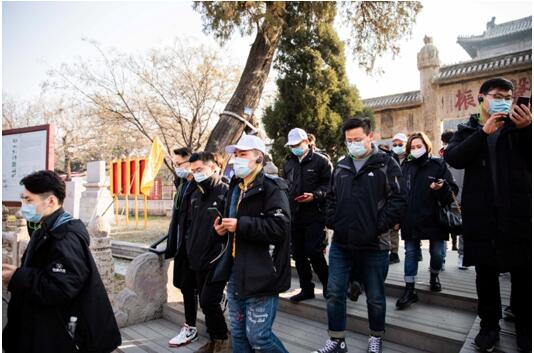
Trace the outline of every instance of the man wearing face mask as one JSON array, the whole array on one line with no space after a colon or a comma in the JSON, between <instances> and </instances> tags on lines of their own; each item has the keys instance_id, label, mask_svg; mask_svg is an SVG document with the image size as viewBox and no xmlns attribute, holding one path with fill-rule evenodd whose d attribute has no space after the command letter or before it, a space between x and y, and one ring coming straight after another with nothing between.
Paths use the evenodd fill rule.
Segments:
<instances>
[{"instance_id":1,"label":"man wearing face mask","mask_svg":"<svg viewBox=\"0 0 534 353\"><path fill-rule=\"evenodd\" d=\"M326 206L326 226L334 230L329 256L329 273L327 298L328 332L330 337L323 348L319 349L316 353L342 353L348 351L345 340L347 288L352 268L356 267L366 292L370 334L367 352L376 353L382 352L382 336L385 330L386 302L384 283L388 272L390 243L389 232L400 220L406 204L405 192L401 180L401 171L397 162L388 154L381 151L372 143L373 135L369 119L352 118L345 121L342 128L348 155L337 164L332 175Z\"/></svg>"},{"instance_id":2,"label":"man wearing face mask","mask_svg":"<svg viewBox=\"0 0 534 353\"><path fill-rule=\"evenodd\" d=\"M289 298L293 302L298 302L303 300L315 298L314 287L312 280L312 266L323 286L323 295L326 295L328 276L328 268L324 254L326 236L324 218L324 202L330 179L332 167L329 161L324 155L317 153L310 146L307 133L299 128L294 128L289 132L286 146L290 147L291 152L287 157L282 170L282 177L289 182L289 197L292 214L292 226L291 247L293 257L299 277L301 292Z\"/></svg>"},{"instance_id":3,"label":"man wearing face mask","mask_svg":"<svg viewBox=\"0 0 534 353\"><path fill-rule=\"evenodd\" d=\"M188 209L190 224L185 233L186 250L190 268L194 273L200 306L205 316L206 325L210 340L195 352L200 353L218 353L229 352L228 331L223 313L220 305L226 281L211 281L212 271L223 246L213 228L213 215L208 209L215 208L222 212L228 187L221 179L217 172L218 166L213 153L205 152L191 154L189 160L190 166L196 185L196 189L191 195Z\"/></svg>"},{"instance_id":4,"label":"man wearing face mask","mask_svg":"<svg viewBox=\"0 0 534 353\"><path fill-rule=\"evenodd\" d=\"M230 184L222 220L218 217L213 224L216 231L221 237L225 237L227 245L211 281L228 281L227 288L232 339L233 352L240 353L264 352L281 353L288 352L283 344L272 331L278 303L278 294L289 289L291 276L289 251L290 239L290 209L287 193L287 183L281 178L268 176L263 171L263 161L266 150L264 142L256 136L244 135L235 145L227 146L225 151L234 155L233 167L235 174Z\"/></svg>"},{"instance_id":5,"label":"man wearing face mask","mask_svg":"<svg viewBox=\"0 0 534 353\"><path fill-rule=\"evenodd\" d=\"M2 264L2 282L11 294L7 315L8 321L3 333L3 347L6 353L34 353L111 352L121 344L121 337L110 302L93 258L89 249L90 237L83 223L63 210L62 206L65 196L65 184L55 172L46 170L33 173L23 178L20 184L25 186L21 196L22 202L21 213L31 225L33 231L27 248L22 258L20 268L7 264Z\"/></svg>"},{"instance_id":6,"label":"man wearing face mask","mask_svg":"<svg viewBox=\"0 0 534 353\"><path fill-rule=\"evenodd\" d=\"M479 113L471 116L468 122L459 126L444 152L444 159L454 168L465 169L462 200L463 233L464 241L464 266L475 265L479 315L481 328L474 342L481 351L492 351L499 338L499 321L502 317L499 278L500 272L510 272L512 285L511 296L511 309L516 318L515 325L518 351L530 353L532 336L532 264L532 212L531 179L532 147L531 106L513 104L514 84L503 78L494 78L483 83L479 90Z\"/></svg>"},{"instance_id":7,"label":"man wearing face mask","mask_svg":"<svg viewBox=\"0 0 534 353\"><path fill-rule=\"evenodd\" d=\"M400 166L406 158L405 147L407 140L406 135L402 133L397 133L392 139L392 145L393 158L397 161ZM398 255L400 234L399 233L400 226L396 224L390 232L391 247L389 260L390 264L400 263L400 259Z\"/></svg>"},{"instance_id":8,"label":"man wearing face mask","mask_svg":"<svg viewBox=\"0 0 534 353\"><path fill-rule=\"evenodd\" d=\"M176 288L180 288L183 296L185 317L185 322L178 335L173 338L169 341L169 346L174 347L179 347L198 340L198 334L196 326L197 312L197 302L195 276L189 265L184 239L185 231L188 225L187 218L187 211L191 194L195 190L195 186L190 168L189 158L191 154L190 148L175 148L173 159L173 164L175 168L176 177L174 182L176 186L176 193L174 198L172 216L169 227L165 259L174 259L173 283Z\"/></svg>"}]
</instances>

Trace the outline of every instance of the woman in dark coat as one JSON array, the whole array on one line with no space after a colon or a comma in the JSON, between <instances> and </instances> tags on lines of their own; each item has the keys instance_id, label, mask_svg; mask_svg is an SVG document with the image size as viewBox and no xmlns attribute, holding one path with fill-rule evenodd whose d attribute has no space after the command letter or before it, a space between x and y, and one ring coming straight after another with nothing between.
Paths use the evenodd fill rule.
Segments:
<instances>
[{"instance_id":1,"label":"woman in dark coat","mask_svg":"<svg viewBox=\"0 0 534 353\"><path fill-rule=\"evenodd\" d=\"M408 194L408 208L401 222L401 232L402 238L405 242L405 278L406 286L404 294L397 302L397 308L404 309L418 300L414 287L418 266L421 240L430 240L430 253L431 258L430 263L431 272L430 287L431 291L441 291L439 276L443 261L443 253L445 242L448 238L448 230L439 224L438 217L440 206L453 203L452 192L457 193L458 188L443 159L431 156L432 144L426 135L420 131L411 135L406 145L407 158L402 165L403 178Z\"/></svg>"}]
</instances>

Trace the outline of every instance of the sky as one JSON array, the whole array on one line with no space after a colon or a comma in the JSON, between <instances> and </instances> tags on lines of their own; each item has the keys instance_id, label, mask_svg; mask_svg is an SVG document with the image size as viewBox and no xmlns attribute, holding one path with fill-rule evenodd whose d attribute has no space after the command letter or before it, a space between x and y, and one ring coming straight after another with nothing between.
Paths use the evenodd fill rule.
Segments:
<instances>
[{"instance_id":1,"label":"sky","mask_svg":"<svg viewBox=\"0 0 534 353\"><path fill-rule=\"evenodd\" d=\"M98 41L103 48L113 48L126 53L142 53L152 48L171 45L176 38L184 38L211 46L218 46L212 37L203 33L201 15L193 10L191 2L2 2L2 84L3 92L17 100L31 100L39 95L41 82L45 81L47 70L59 68L62 63L73 63L77 57L89 58L98 56L94 48L81 38L87 38ZM492 16L496 16L496 24L532 15L532 3L528 1L423 1L423 9L417 17L412 36L401 41L401 53L393 60L390 53L377 61L384 74L368 75L359 68L347 47L346 52L347 72L350 83L356 85L363 99L419 89L419 76L416 59L418 51L422 48L424 35L432 36L443 64L450 64L471 59L456 42L458 35L481 35ZM244 67L253 37L241 37L237 32L223 48L233 62ZM342 40L348 38L349 34L342 22L336 19L336 28ZM272 83L266 90L275 90ZM277 74L271 71L272 79Z\"/></svg>"}]
</instances>

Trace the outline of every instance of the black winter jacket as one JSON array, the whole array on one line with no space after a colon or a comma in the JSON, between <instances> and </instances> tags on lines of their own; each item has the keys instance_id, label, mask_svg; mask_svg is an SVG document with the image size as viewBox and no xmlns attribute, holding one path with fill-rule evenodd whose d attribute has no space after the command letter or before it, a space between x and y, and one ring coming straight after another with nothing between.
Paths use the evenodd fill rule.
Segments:
<instances>
[{"instance_id":1,"label":"black winter jacket","mask_svg":"<svg viewBox=\"0 0 534 353\"><path fill-rule=\"evenodd\" d=\"M290 288L291 273L290 266L290 209L287 194L288 187L286 181L281 178L268 176L260 172L244 194L237 212L238 225L236 233L228 234L225 239L227 246L214 272L212 281L227 281L233 271L235 282L235 296L240 299L264 296L273 296L285 291ZM232 191L236 188L242 179L234 177L230 185L226 203L224 216L228 216L230 207ZM234 236L236 240L235 260L232 256L232 245Z\"/></svg>"},{"instance_id":2,"label":"black winter jacket","mask_svg":"<svg viewBox=\"0 0 534 353\"><path fill-rule=\"evenodd\" d=\"M442 205L450 205L453 201L451 191L457 194L458 188L444 160L440 158L430 157L426 154L417 159L406 159L402 166L403 179L407 192L407 210L401 222L401 235L403 240L448 240L449 235L449 231L438 223L438 217L440 206L438 202ZM446 179L441 189L435 190L430 188L431 182L437 182L437 179Z\"/></svg>"},{"instance_id":3,"label":"black winter jacket","mask_svg":"<svg viewBox=\"0 0 534 353\"><path fill-rule=\"evenodd\" d=\"M28 247L22 259L22 266L17 269L8 285L8 290L12 293L8 308L8 322L3 334L3 346L6 353L66 353L81 352L102 353L111 352L121 344L121 337L110 302L89 248L90 237L83 223L60 209L44 220L42 226L32 234ZM71 316L77 317L77 323L74 339L68 334L67 325Z\"/></svg>"},{"instance_id":4,"label":"black winter jacket","mask_svg":"<svg viewBox=\"0 0 534 353\"><path fill-rule=\"evenodd\" d=\"M297 224L324 221L324 210L326 195L328 188L332 171L332 166L327 157L310 149L308 153L301 162L298 157L292 154L288 155L282 169L282 177L288 181L289 187L289 199L291 210L292 222ZM295 198L306 192L314 194L314 199L312 202L304 203L295 202Z\"/></svg>"},{"instance_id":5,"label":"black winter jacket","mask_svg":"<svg viewBox=\"0 0 534 353\"><path fill-rule=\"evenodd\" d=\"M376 149L359 172L356 172L352 158L347 156L336 165L332 177L329 191L327 195L326 214L326 226L334 230L333 241L343 248L353 251L370 250L389 250L390 243L388 230L399 222L406 206L406 197L401 177L401 170L398 164L390 155Z\"/></svg>"},{"instance_id":6,"label":"black winter jacket","mask_svg":"<svg viewBox=\"0 0 534 353\"><path fill-rule=\"evenodd\" d=\"M498 264L502 271L506 271L513 267L531 265L532 254L531 250L532 236L532 125L519 130L510 122L500 128L498 138L494 141L483 131L475 115L470 118L468 123L459 125L457 130L445 151L444 158L452 167L465 170L462 198L462 209L464 241L464 265L493 265ZM492 158L488 151L492 140L495 150Z\"/></svg>"},{"instance_id":7,"label":"black winter jacket","mask_svg":"<svg viewBox=\"0 0 534 353\"><path fill-rule=\"evenodd\" d=\"M224 208L224 203L228 189L228 185L221 181L220 177L214 176L197 185L196 190L190 195L190 203L188 208L190 223L185 235L186 250L190 268L195 271L204 271L214 266L212 262L222 250L222 245L220 240L213 227L214 218L206 209L213 207L218 208L222 215Z\"/></svg>"}]
</instances>

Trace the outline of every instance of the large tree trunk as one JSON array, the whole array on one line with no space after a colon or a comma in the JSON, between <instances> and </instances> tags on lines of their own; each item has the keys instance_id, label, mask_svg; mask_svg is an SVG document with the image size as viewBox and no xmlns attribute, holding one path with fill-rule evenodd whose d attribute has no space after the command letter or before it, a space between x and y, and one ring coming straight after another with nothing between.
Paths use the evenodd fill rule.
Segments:
<instances>
[{"instance_id":1,"label":"large tree trunk","mask_svg":"<svg viewBox=\"0 0 534 353\"><path fill-rule=\"evenodd\" d=\"M244 111L245 107L249 107L254 111L258 107L262 92L270 70L275 51L282 34L282 24L276 28L271 24L264 24L262 25L266 27L258 31L254 42L250 50L247 62L235 92L226 106L224 111L229 111L244 117ZM245 129L245 124L234 117L226 114L221 114L220 118L210 135L206 146L206 150L212 152L223 152L224 147L236 142L240 137ZM248 116L249 122L253 123L253 117Z\"/></svg>"}]
</instances>

